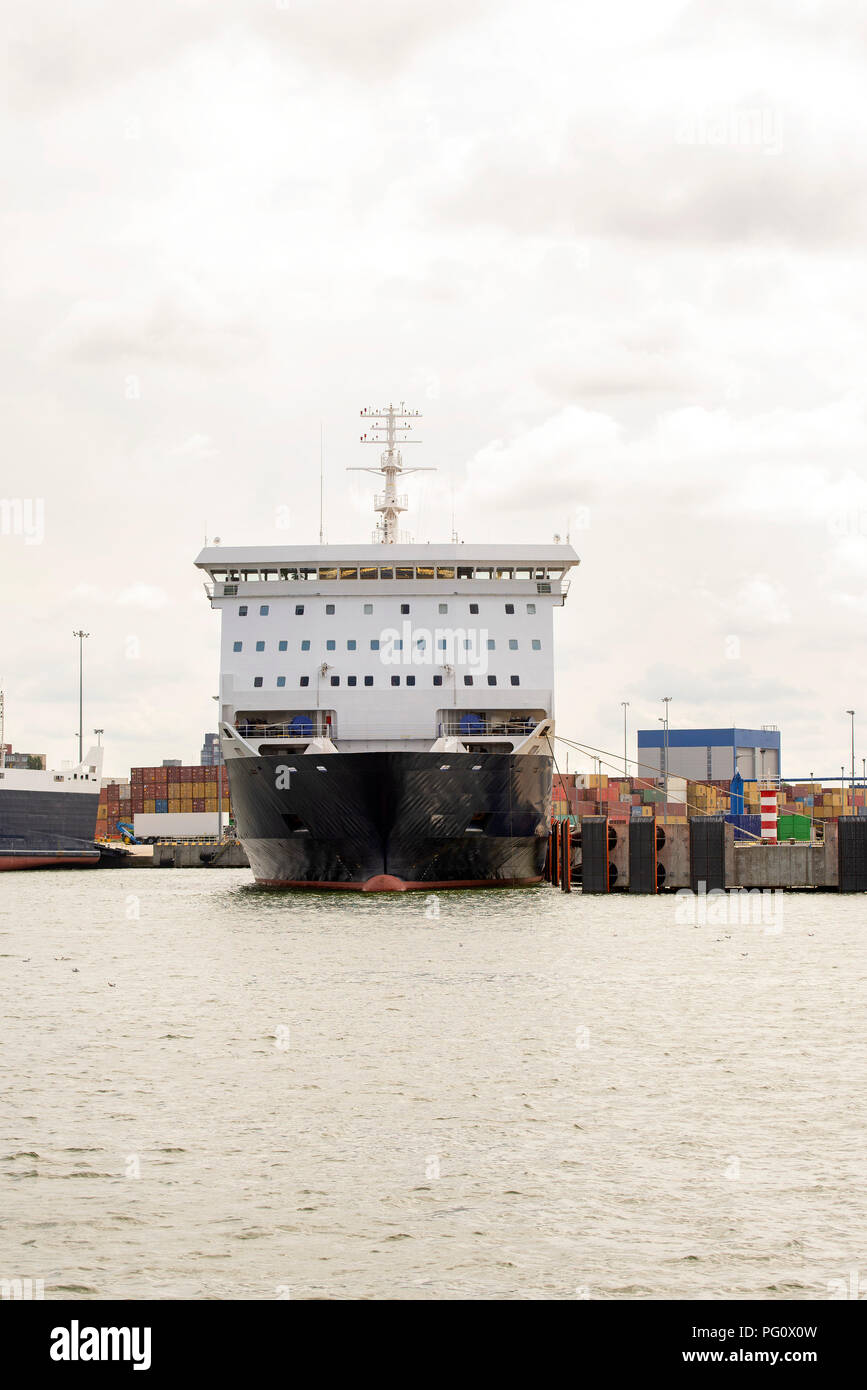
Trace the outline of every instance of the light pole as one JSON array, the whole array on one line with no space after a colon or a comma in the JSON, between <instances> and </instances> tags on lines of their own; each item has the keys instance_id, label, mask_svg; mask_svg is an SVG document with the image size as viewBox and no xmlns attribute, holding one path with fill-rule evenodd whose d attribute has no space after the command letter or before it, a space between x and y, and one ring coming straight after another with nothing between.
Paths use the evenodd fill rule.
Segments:
<instances>
[{"instance_id":1,"label":"light pole","mask_svg":"<svg viewBox=\"0 0 867 1390\"><path fill-rule=\"evenodd\" d=\"M664 730L663 729L664 744L664 786L666 802L668 801L668 780L669 750L669 708L672 697L661 697L665 707Z\"/></svg>"},{"instance_id":2,"label":"light pole","mask_svg":"<svg viewBox=\"0 0 867 1390\"><path fill-rule=\"evenodd\" d=\"M854 798L855 780L855 760L854 745L855 741L854 732L854 720L855 712L853 708L845 712L850 716L851 724L851 791Z\"/></svg>"},{"instance_id":3,"label":"light pole","mask_svg":"<svg viewBox=\"0 0 867 1390\"><path fill-rule=\"evenodd\" d=\"M624 743L624 776L628 778L627 736L627 712L629 705L629 701L621 701L623 709Z\"/></svg>"},{"instance_id":4,"label":"light pole","mask_svg":"<svg viewBox=\"0 0 867 1390\"><path fill-rule=\"evenodd\" d=\"M101 738L104 732L104 729L99 728L92 731L97 737L98 747L101 747Z\"/></svg>"},{"instance_id":5,"label":"light pole","mask_svg":"<svg viewBox=\"0 0 867 1390\"><path fill-rule=\"evenodd\" d=\"M89 633L82 630L74 630L74 636L79 639L79 728L78 732L79 744L79 764L83 763L83 640L89 637Z\"/></svg>"}]
</instances>

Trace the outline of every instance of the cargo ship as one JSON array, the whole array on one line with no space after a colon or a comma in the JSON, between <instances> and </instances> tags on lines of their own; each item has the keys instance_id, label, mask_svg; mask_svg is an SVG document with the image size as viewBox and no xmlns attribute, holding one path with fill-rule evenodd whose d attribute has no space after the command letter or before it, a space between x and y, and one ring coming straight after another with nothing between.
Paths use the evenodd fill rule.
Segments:
<instances>
[{"instance_id":1,"label":"cargo ship","mask_svg":"<svg viewBox=\"0 0 867 1390\"><path fill-rule=\"evenodd\" d=\"M536 884L541 881L551 818L554 726L553 614L567 599L569 570L579 562L570 544L413 544L399 534L398 521L408 502L397 486L404 470L400 445L418 417L402 405L362 412L370 430L361 439L379 445L383 490L373 500L379 520L370 542L352 545L208 546L196 558L211 606L221 612L220 729L237 831L259 884L267 887L386 891Z\"/></svg>"},{"instance_id":2,"label":"cargo ship","mask_svg":"<svg viewBox=\"0 0 867 1390\"><path fill-rule=\"evenodd\" d=\"M103 752L102 747L92 747L80 764L60 770L7 767L5 753L0 753L0 870L61 867L92 867L99 863L100 853L95 841Z\"/></svg>"}]
</instances>

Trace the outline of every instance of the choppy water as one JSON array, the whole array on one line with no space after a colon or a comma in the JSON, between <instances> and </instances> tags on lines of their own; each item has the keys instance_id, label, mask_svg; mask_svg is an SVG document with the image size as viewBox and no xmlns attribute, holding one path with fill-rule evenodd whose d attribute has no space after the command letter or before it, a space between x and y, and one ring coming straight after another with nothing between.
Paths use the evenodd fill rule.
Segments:
<instances>
[{"instance_id":1,"label":"choppy water","mask_svg":"<svg viewBox=\"0 0 867 1390\"><path fill-rule=\"evenodd\" d=\"M569 898L551 889L440 894L438 919L424 896L272 895L249 889L247 871L143 870L0 875L0 980L3 1002L0 1277L44 1279L46 1298L277 1298L282 1297L453 1298L829 1297L829 1281L858 1279L867 1293L867 1163L865 1153L867 914L859 897L787 895L779 933L756 926L694 926L677 922L675 899Z\"/></svg>"}]
</instances>

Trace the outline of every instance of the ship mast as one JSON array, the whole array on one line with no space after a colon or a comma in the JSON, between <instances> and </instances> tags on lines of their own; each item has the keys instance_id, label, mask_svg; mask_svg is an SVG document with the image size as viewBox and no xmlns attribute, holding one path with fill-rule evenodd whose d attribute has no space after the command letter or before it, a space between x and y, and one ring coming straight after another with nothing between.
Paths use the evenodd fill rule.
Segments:
<instances>
[{"instance_id":1,"label":"ship mast","mask_svg":"<svg viewBox=\"0 0 867 1390\"><path fill-rule=\"evenodd\" d=\"M373 539L383 544L395 544L399 541L398 520L400 513L407 510L407 495L397 493L397 476L424 471L436 471L433 467L403 468L400 445L422 442L404 437L412 428L412 421L421 417L419 412L406 409L402 400L397 408L391 403L385 408L365 408L360 411L361 417L370 421L370 433L366 432L359 437L364 444L385 445L379 468L356 467L347 470L384 474L384 490L374 496L374 509L380 516Z\"/></svg>"}]
</instances>

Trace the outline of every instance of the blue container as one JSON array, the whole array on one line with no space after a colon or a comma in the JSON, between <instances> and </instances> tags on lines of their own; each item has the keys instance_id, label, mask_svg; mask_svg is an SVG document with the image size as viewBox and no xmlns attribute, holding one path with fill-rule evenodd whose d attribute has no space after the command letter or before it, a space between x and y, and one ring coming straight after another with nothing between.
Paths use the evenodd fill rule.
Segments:
<instances>
[{"instance_id":1,"label":"blue container","mask_svg":"<svg viewBox=\"0 0 867 1390\"><path fill-rule=\"evenodd\" d=\"M730 805L729 810L731 815L742 816L744 813L743 779L740 773L736 770L730 784Z\"/></svg>"},{"instance_id":2,"label":"blue container","mask_svg":"<svg viewBox=\"0 0 867 1390\"><path fill-rule=\"evenodd\" d=\"M730 813L725 816L725 821L734 825L734 841L746 841L753 842L761 839L761 816L756 814L745 814L735 815Z\"/></svg>"},{"instance_id":3,"label":"blue container","mask_svg":"<svg viewBox=\"0 0 867 1390\"><path fill-rule=\"evenodd\" d=\"M167 813L168 809L168 803L167 799L155 799L155 813Z\"/></svg>"}]
</instances>

